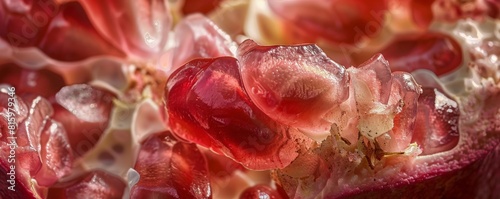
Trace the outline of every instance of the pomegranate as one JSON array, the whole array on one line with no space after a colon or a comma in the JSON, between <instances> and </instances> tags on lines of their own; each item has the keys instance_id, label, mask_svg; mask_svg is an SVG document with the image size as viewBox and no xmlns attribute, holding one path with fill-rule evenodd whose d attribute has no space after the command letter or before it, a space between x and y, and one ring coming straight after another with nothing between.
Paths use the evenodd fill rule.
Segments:
<instances>
[{"instance_id":1,"label":"pomegranate","mask_svg":"<svg viewBox=\"0 0 500 199\"><path fill-rule=\"evenodd\" d=\"M468 161L476 161L475 156L469 156L456 151L467 148L475 150L469 143L457 142L467 136L459 132L464 128L471 128L461 122L460 111L457 101L432 88L426 88L420 97L421 89L408 73L396 72L391 74L388 63L384 58L376 56L357 68L348 68L345 73L350 78L348 98L337 95L327 96L339 100L339 109L345 112L346 124L334 122L327 134L321 139L322 145L309 148L310 152L300 153L298 157L286 167L274 170L275 178L292 197L342 197L363 193L363 190L382 189L386 187L401 186L409 182L420 183L429 176L438 176L457 171L436 162L436 154L452 153L452 158L459 158L455 164L466 166ZM302 127L294 123L290 123L279 114L286 113L287 106L296 106L290 103L271 106L267 105L279 102L278 98L294 92L300 93L302 86L297 86L298 82L295 77L308 76L313 63L295 66L299 62L282 58L292 54L309 57L307 53L315 51L296 51L282 47L260 47L248 40L240 46L240 74L247 75L252 81L242 80L244 85L258 85L257 88L249 87L251 94L243 93L243 96L257 95L265 105L259 108L277 121L291 127ZM167 108L171 114L173 131L184 138L209 147L215 151L222 150L206 142L205 134L214 135L211 131L224 132L214 128L202 118L211 115L207 112L201 117L196 114L206 108L193 104L198 109L179 112L179 108L189 106L171 104L180 99L184 100L184 95L193 96L193 100L204 101L214 107L230 98L213 98L217 96L229 96L231 85L240 85L241 83L226 83L219 78L216 72L210 72L210 78L205 78L203 74L195 71L206 70L210 67L232 66L239 67L237 62L222 64L226 58L218 58L214 60L194 60L179 69L167 83ZM199 93L192 85L208 86L218 88L213 83L225 84L224 90L213 89L208 99L205 95L184 93L188 91ZM286 73L299 71L296 75L281 79L271 76L277 72ZM494 131L486 133L482 139L486 140L493 135L491 151L498 141ZM338 183L342 180L345 189L327 186L333 182ZM188 129L204 123L208 124L205 130ZM488 125L497 125L491 116L483 116L489 121ZM171 94L178 91L171 83L185 90L176 95ZM190 132L206 132L197 136L184 135ZM326 59L326 55L320 53L315 61ZM207 79L201 82L190 80L195 75L200 79ZM317 165L305 171L301 166L305 165ZM316 135L309 134L305 131L298 131L318 140ZM328 78L329 83L338 84L336 78ZM248 158L254 155L251 151L243 151ZM276 87L286 85L291 80L293 87ZM241 81L238 74L229 79L235 78L236 82ZM189 113L190 116L184 118L178 113ZM270 57L261 56L257 53L269 53ZM322 112L312 112L312 115L321 116ZM269 80L278 81L283 84L269 83ZM185 125L194 120L199 124ZM307 104L311 104L310 98L305 97ZM350 186L359 188L349 191ZM305 184L314 184L307 187L301 187ZM219 71L233 71L227 68ZM259 68L261 63L267 68ZM443 192L445 196L453 192ZM302 121L295 118L289 121ZM318 75L330 75L324 72ZM421 163L429 167L420 167ZM413 180L406 180L410 175ZM244 163L247 167L256 168ZM353 168L347 170L337 168ZM375 183L367 179L375 179ZM361 175L364 180L358 179Z\"/></svg>"},{"instance_id":2,"label":"pomegranate","mask_svg":"<svg viewBox=\"0 0 500 199\"><path fill-rule=\"evenodd\" d=\"M449 0L402 1L278 0L206 1L126 0L120 3L94 0L0 0L0 151L0 198L277 198L500 198L500 134L500 75L499 71L500 41L498 14L499 2L492 0L461 1Z\"/></svg>"}]
</instances>

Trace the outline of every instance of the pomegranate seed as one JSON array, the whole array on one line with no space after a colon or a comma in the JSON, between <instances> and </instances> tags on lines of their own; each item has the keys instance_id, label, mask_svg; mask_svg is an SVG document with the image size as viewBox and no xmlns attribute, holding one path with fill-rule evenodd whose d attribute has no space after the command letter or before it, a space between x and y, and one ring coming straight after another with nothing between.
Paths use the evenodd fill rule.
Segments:
<instances>
[{"instance_id":1,"label":"pomegranate seed","mask_svg":"<svg viewBox=\"0 0 500 199\"><path fill-rule=\"evenodd\" d=\"M418 102L418 111L415 123L415 128L412 142L417 142L423 150L422 155L431 154L448 150L454 147L458 143L459 135L458 122L460 114L457 102L447 96L435 88L423 88L423 92L420 96Z\"/></svg>"},{"instance_id":2,"label":"pomegranate seed","mask_svg":"<svg viewBox=\"0 0 500 199\"><path fill-rule=\"evenodd\" d=\"M418 69L426 69L432 71L438 76L446 74L456 69L462 64L462 50L458 43L450 36L440 33L435 32L433 33L416 34L400 36L382 50L380 51L386 58L389 61L392 71L402 71L411 72Z\"/></svg>"},{"instance_id":3,"label":"pomegranate seed","mask_svg":"<svg viewBox=\"0 0 500 199\"><path fill-rule=\"evenodd\" d=\"M233 158L247 167L255 169L262 169L281 168L287 165L297 156L295 140L293 136L293 129L275 122L259 110L251 101L242 85L237 60L231 57L223 57L214 59L197 59L187 63L174 73L167 82L165 100L169 115L169 123L174 133L183 138L209 148L216 152Z\"/></svg>"},{"instance_id":4,"label":"pomegranate seed","mask_svg":"<svg viewBox=\"0 0 500 199\"><path fill-rule=\"evenodd\" d=\"M269 199L284 199L289 197L284 197L277 191L266 185L259 184L248 188L240 195L240 199L264 199L262 198Z\"/></svg>"}]
</instances>

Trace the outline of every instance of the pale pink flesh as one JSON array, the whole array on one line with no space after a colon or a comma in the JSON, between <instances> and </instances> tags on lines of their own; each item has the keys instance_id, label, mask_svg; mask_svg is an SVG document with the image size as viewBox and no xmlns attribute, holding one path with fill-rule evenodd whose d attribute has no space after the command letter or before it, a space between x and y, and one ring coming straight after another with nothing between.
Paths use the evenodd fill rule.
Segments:
<instances>
[{"instance_id":1,"label":"pale pink flesh","mask_svg":"<svg viewBox=\"0 0 500 199\"><path fill-rule=\"evenodd\" d=\"M416 101L421 93L421 89L410 74L403 72L391 72L388 62L381 55L377 55L359 66L359 70L352 68L352 85L354 93L359 120L358 129L360 129L361 134L377 141L381 148L386 152L396 152L403 151L411 142L413 124L417 106ZM357 140L348 140L352 143ZM347 132L353 132L352 130Z\"/></svg>"}]
</instances>

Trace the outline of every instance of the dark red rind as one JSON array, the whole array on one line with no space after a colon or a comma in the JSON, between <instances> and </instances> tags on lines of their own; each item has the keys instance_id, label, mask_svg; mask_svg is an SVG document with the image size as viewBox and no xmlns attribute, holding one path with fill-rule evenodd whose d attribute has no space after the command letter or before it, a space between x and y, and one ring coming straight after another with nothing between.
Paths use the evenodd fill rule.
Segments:
<instances>
[{"instance_id":1,"label":"dark red rind","mask_svg":"<svg viewBox=\"0 0 500 199\"><path fill-rule=\"evenodd\" d=\"M396 197L400 196L404 198L435 197L454 198L462 195L480 198L494 198L499 196L498 182L500 163L499 159L500 127L500 122L497 118L500 113L499 93L494 88L488 92L483 93L485 100L477 107L476 95L479 91L475 91L469 96L460 99L461 110L460 123L460 140L457 146L447 151L425 156L418 157L413 161L408 163L410 167L404 170L373 178L373 174L364 179L358 177L359 181L364 181L363 186L350 187L343 189L334 189L330 193L328 190L322 195L326 198L349 198L353 197L368 198L377 198ZM387 157L386 168L392 165L389 161L397 163L397 156ZM295 189L289 187L286 193L295 193ZM331 157L325 154L320 157ZM437 189L431 191L429 187ZM332 163L344 161L338 160ZM373 179L373 183L369 182Z\"/></svg>"},{"instance_id":2,"label":"dark red rind","mask_svg":"<svg viewBox=\"0 0 500 199\"><path fill-rule=\"evenodd\" d=\"M372 199L381 198L405 198L412 199L433 197L431 198L481 198L485 199L490 198L500 198L500 185L498 181L500 178L500 146L498 146L484 157L477 160L469 165L457 170L452 171L438 176L407 184L375 190L366 190L365 192L354 195L346 196L341 198L368 198Z\"/></svg>"}]
</instances>

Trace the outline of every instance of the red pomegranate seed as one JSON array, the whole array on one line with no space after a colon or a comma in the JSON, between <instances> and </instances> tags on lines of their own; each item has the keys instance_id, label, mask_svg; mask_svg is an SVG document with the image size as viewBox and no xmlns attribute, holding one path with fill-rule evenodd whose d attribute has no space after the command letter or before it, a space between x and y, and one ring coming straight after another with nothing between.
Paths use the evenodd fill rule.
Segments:
<instances>
[{"instance_id":1,"label":"red pomegranate seed","mask_svg":"<svg viewBox=\"0 0 500 199\"><path fill-rule=\"evenodd\" d=\"M70 173L73 165L74 157L69 144L68 137L65 131L63 126L58 122L53 120L48 120L40 136L40 149L39 153L42 164L40 169L35 177L37 181L38 185L48 187L52 185L57 182L57 180Z\"/></svg>"},{"instance_id":2,"label":"red pomegranate seed","mask_svg":"<svg viewBox=\"0 0 500 199\"><path fill-rule=\"evenodd\" d=\"M237 59L230 57L221 57L214 59L196 59L188 63L172 74L167 83L165 95L166 107L169 114L169 124L173 132L182 138L209 148L218 153L231 157L246 167L254 169L264 169L281 168L289 164L297 155L297 142L292 129L276 122L260 111L251 101L242 85L239 73Z\"/></svg>"},{"instance_id":3,"label":"red pomegranate seed","mask_svg":"<svg viewBox=\"0 0 500 199\"><path fill-rule=\"evenodd\" d=\"M66 85L65 81L60 75L53 72L47 69L34 70L22 68L14 64L5 64L0 66L0 83L6 83L16 88L16 94L20 96L27 95L41 96L48 99L54 96L62 87Z\"/></svg>"},{"instance_id":4,"label":"red pomegranate seed","mask_svg":"<svg viewBox=\"0 0 500 199\"><path fill-rule=\"evenodd\" d=\"M324 132L330 130L331 122L327 121L329 116L348 96L349 86L348 88L349 77L344 67L331 60L315 45L279 46L259 46L251 40L247 40L240 45L238 58L241 63L240 71L244 86L253 102L264 112L275 120L292 126L310 131Z\"/></svg>"},{"instance_id":5,"label":"red pomegranate seed","mask_svg":"<svg viewBox=\"0 0 500 199\"><path fill-rule=\"evenodd\" d=\"M154 197L169 198L211 198L211 190L208 175L207 163L203 155L195 145L172 141L170 142L166 141L165 134L160 134L149 138L142 144L138 159L134 167L141 176L139 182L131 189L131 198L150 198Z\"/></svg>"},{"instance_id":6,"label":"red pomegranate seed","mask_svg":"<svg viewBox=\"0 0 500 199\"><path fill-rule=\"evenodd\" d=\"M416 34L399 36L392 42L382 50L380 51L386 58L389 61L392 71L402 71L411 72L418 69L425 69L430 70L439 76L446 74L454 70L462 64L462 51L460 45L450 36L440 33L436 32L432 33Z\"/></svg>"},{"instance_id":7,"label":"red pomegranate seed","mask_svg":"<svg viewBox=\"0 0 500 199\"><path fill-rule=\"evenodd\" d=\"M412 142L416 142L422 147L422 155L431 154L452 149L458 143L459 135L458 122L460 114L459 108L457 102L447 96L435 88L423 88L423 92L420 96L418 102L418 111L415 123L415 127Z\"/></svg>"},{"instance_id":8,"label":"red pomegranate seed","mask_svg":"<svg viewBox=\"0 0 500 199\"><path fill-rule=\"evenodd\" d=\"M83 175L76 179L56 186L51 187L48 191L47 198L56 199L61 199L74 198L78 199L89 198L122 198L122 196L126 186L125 182L119 177L108 173L103 171L97 170L99 171L92 171Z\"/></svg>"},{"instance_id":9,"label":"red pomegranate seed","mask_svg":"<svg viewBox=\"0 0 500 199\"><path fill-rule=\"evenodd\" d=\"M262 198L269 199L283 199L288 198L288 197L280 195L281 194L277 191L266 185L259 184L248 188L240 195L240 199L264 199Z\"/></svg>"},{"instance_id":10,"label":"red pomegranate seed","mask_svg":"<svg viewBox=\"0 0 500 199\"><path fill-rule=\"evenodd\" d=\"M70 144L73 152L76 156L82 156L95 145L108 125L112 104L113 95L106 91L83 84L77 84L64 87L55 95L56 103L53 104L54 112L53 118L57 121L61 122L68 135Z\"/></svg>"}]
</instances>

